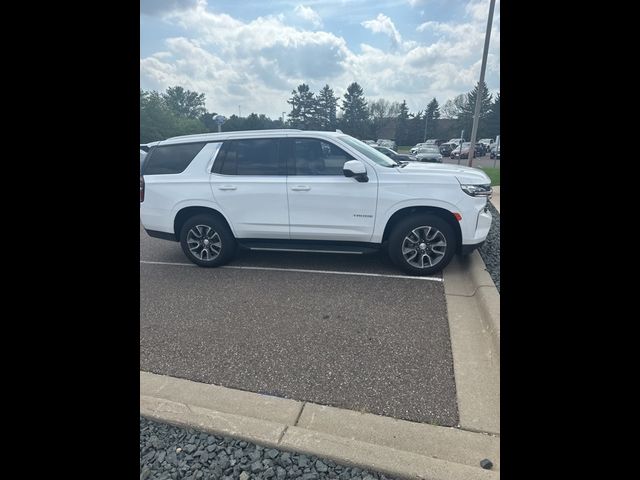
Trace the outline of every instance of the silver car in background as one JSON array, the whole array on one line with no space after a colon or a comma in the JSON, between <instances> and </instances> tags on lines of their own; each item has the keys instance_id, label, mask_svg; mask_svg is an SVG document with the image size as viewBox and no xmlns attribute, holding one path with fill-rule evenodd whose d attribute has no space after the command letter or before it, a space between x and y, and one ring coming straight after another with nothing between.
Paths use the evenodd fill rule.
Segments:
<instances>
[{"instance_id":1,"label":"silver car in background","mask_svg":"<svg viewBox=\"0 0 640 480\"><path fill-rule=\"evenodd\" d=\"M424 146L418 148L415 154L416 161L424 162L441 163L443 162L443 157L438 147L434 145Z\"/></svg>"}]
</instances>

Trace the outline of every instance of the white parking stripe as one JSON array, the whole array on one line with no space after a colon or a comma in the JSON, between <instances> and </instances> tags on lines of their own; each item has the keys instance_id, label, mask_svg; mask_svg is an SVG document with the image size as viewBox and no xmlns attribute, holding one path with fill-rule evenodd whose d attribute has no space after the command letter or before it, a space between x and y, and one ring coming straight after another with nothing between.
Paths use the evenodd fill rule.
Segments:
<instances>
[{"instance_id":1,"label":"white parking stripe","mask_svg":"<svg viewBox=\"0 0 640 480\"><path fill-rule=\"evenodd\" d=\"M396 278L415 280L442 282L443 278L397 275L357 272L331 271L307 269L281 268L243 266L222 266L217 268L230 269L255 270L274 271L287 271L303 273L317 273L343 275L366 276L373 277ZM171 265L196 267L196 265L189 263L181 263L165 262L140 260L140 263L145 264Z\"/></svg>"}]
</instances>

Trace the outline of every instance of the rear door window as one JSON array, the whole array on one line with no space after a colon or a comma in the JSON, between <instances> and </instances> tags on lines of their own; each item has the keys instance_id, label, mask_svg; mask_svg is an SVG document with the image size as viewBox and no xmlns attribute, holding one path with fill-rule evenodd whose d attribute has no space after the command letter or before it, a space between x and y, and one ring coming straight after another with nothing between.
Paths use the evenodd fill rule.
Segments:
<instances>
[{"instance_id":1,"label":"rear door window","mask_svg":"<svg viewBox=\"0 0 640 480\"><path fill-rule=\"evenodd\" d=\"M216 159L213 167L212 172L227 175L286 175L285 162L279 157L279 139L267 138L269 139L249 139L229 140L224 142Z\"/></svg>"}]
</instances>

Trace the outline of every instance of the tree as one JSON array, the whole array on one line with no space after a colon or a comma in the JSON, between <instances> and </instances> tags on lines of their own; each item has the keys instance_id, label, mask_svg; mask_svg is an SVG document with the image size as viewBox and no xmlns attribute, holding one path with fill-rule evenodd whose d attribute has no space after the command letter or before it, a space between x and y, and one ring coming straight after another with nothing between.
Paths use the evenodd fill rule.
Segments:
<instances>
[{"instance_id":1,"label":"tree","mask_svg":"<svg viewBox=\"0 0 640 480\"><path fill-rule=\"evenodd\" d=\"M334 92L327 83L317 96L317 107L316 116L318 125L320 129L330 131L335 130L337 123L336 115L337 109L337 99L334 94Z\"/></svg>"},{"instance_id":2,"label":"tree","mask_svg":"<svg viewBox=\"0 0 640 480\"><path fill-rule=\"evenodd\" d=\"M374 140L378 138L380 130L394 120L394 119L398 114L400 110L400 104L397 102L393 102L383 99L379 99L369 103L369 116L371 124L371 136Z\"/></svg>"},{"instance_id":3,"label":"tree","mask_svg":"<svg viewBox=\"0 0 640 480\"><path fill-rule=\"evenodd\" d=\"M205 102L205 94L186 90L179 85L174 87L169 87L163 95L164 100L168 109L175 115L180 117L197 119L206 113Z\"/></svg>"},{"instance_id":4,"label":"tree","mask_svg":"<svg viewBox=\"0 0 640 480\"><path fill-rule=\"evenodd\" d=\"M425 124L424 141L426 141L430 134L432 139L436 137L435 132L437 131L436 124L435 120L440 118L440 114L439 105L435 97L427 106L425 113Z\"/></svg>"},{"instance_id":5,"label":"tree","mask_svg":"<svg viewBox=\"0 0 640 480\"><path fill-rule=\"evenodd\" d=\"M407 122L407 137L405 145L414 145L418 143L423 142L424 134L424 122L423 111L419 111L415 114L409 114Z\"/></svg>"},{"instance_id":6,"label":"tree","mask_svg":"<svg viewBox=\"0 0 640 480\"><path fill-rule=\"evenodd\" d=\"M200 117L200 119L205 126L209 132L217 132L218 130L218 125L216 121L214 121L214 117L218 115L217 113L209 113L207 112Z\"/></svg>"},{"instance_id":7,"label":"tree","mask_svg":"<svg viewBox=\"0 0 640 480\"><path fill-rule=\"evenodd\" d=\"M367 124L369 117L367 107L367 103L364 97L363 89L356 81L349 85L342 101L343 119L344 132L361 139L366 136Z\"/></svg>"},{"instance_id":8,"label":"tree","mask_svg":"<svg viewBox=\"0 0 640 480\"><path fill-rule=\"evenodd\" d=\"M297 90L293 90L291 98L286 102L292 105L292 110L289 116L293 127L307 130L317 128L318 124L316 117L317 113L317 103L313 93L309 90L309 85L303 83L297 87Z\"/></svg>"},{"instance_id":9,"label":"tree","mask_svg":"<svg viewBox=\"0 0 640 480\"><path fill-rule=\"evenodd\" d=\"M408 118L408 108L405 99L400 105L397 119L395 139L397 146L403 145L407 145L409 141Z\"/></svg>"},{"instance_id":10,"label":"tree","mask_svg":"<svg viewBox=\"0 0 640 480\"><path fill-rule=\"evenodd\" d=\"M478 131L479 138L486 133L486 125L484 121L491 110L492 104L492 97L487 88L484 82L482 84L478 83L471 92L467 94L466 102L461 107L458 116L460 123L460 127L470 134L472 129L474 112L475 110L476 99L480 94L480 105Z\"/></svg>"},{"instance_id":11,"label":"tree","mask_svg":"<svg viewBox=\"0 0 640 480\"><path fill-rule=\"evenodd\" d=\"M467 101L467 94L461 94L452 99L446 101L442 108L442 118L454 119L458 118L463 107Z\"/></svg>"},{"instance_id":12,"label":"tree","mask_svg":"<svg viewBox=\"0 0 640 480\"><path fill-rule=\"evenodd\" d=\"M190 118L177 116L166 104L166 100L164 96L155 91L145 91L140 89L140 143L146 143L161 140L174 136L207 132L207 129L203 122L196 118Z\"/></svg>"},{"instance_id":13,"label":"tree","mask_svg":"<svg viewBox=\"0 0 640 480\"><path fill-rule=\"evenodd\" d=\"M487 133L486 136L490 138L494 138L500 134L500 92L498 92L491 107L491 109L485 121Z\"/></svg>"}]
</instances>

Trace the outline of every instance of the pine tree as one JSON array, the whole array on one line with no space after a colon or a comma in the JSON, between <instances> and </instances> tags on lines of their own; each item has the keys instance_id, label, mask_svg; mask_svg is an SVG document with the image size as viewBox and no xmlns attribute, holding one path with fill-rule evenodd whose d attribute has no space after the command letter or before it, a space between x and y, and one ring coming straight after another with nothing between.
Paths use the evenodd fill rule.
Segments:
<instances>
[{"instance_id":1,"label":"pine tree","mask_svg":"<svg viewBox=\"0 0 640 480\"><path fill-rule=\"evenodd\" d=\"M316 114L317 110L317 102L315 96L310 90L308 85L303 83L297 87L297 90L292 90L292 97L286 102L292 105L292 110L289 116L293 127L308 130L317 128Z\"/></svg>"},{"instance_id":2,"label":"pine tree","mask_svg":"<svg viewBox=\"0 0 640 480\"><path fill-rule=\"evenodd\" d=\"M336 129L337 121L336 117L337 105L337 99L334 94L334 92L327 83L317 95L317 119L318 127L322 130L326 130L331 131Z\"/></svg>"},{"instance_id":3,"label":"pine tree","mask_svg":"<svg viewBox=\"0 0 640 480\"><path fill-rule=\"evenodd\" d=\"M492 106L492 97L487 88L486 84L483 82L481 87L479 83L473 89L466 97L466 102L461 105L460 111L458 117L461 129L462 128L468 133L468 137L470 137L472 128L474 111L475 111L476 98L480 95L479 129L477 134L480 134L480 128L484 128L483 121L486 118L490 111Z\"/></svg>"},{"instance_id":4,"label":"pine tree","mask_svg":"<svg viewBox=\"0 0 640 480\"><path fill-rule=\"evenodd\" d=\"M486 136L490 138L494 138L500 134L500 92L498 92L491 107L491 110L487 116L486 121Z\"/></svg>"},{"instance_id":5,"label":"pine tree","mask_svg":"<svg viewBox=\"0 0 640 480\"><path fill-rule=\"evenodd\" d=\"M407 145L409 140L408 119L408 108L405 100L404 99L399 108L399 113L397 118L395 140L397 146L403 145Z\"/></svg>"},{"instance_id":6,"label":"pine tree","mask_svg":"<svg viewBox=\"0 0 640 480\"><path fill-rule=\"evenodd\" d=\"M347 89L342 102L344 132L361 139L365 137L368 127L368 116L367 103L364 97L363 90L357 82L353 82Z\"/></svg>"},{"instance_id":7,"label":"pine tree","mask_svg":"<svg viewBox=\"0 0 640 480\"><path fill-rule=\"evenodd\" d=\"M425 123L424 142L429 138L436 138L436 124L435 120L440 119L440 114L439 105L435 97L427 106L425 113Z\"/></svg>"}]
</instances>

